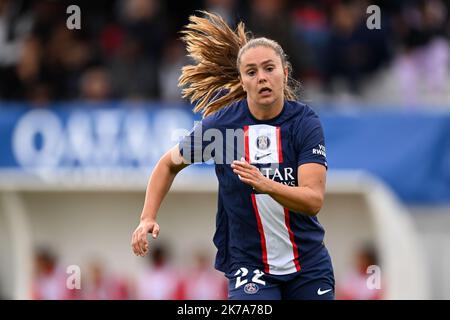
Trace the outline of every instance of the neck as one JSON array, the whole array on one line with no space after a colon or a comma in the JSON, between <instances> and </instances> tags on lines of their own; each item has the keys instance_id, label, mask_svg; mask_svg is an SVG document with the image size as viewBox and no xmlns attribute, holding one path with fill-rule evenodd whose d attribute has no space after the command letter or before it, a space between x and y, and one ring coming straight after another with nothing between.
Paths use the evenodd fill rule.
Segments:
<instances>
[{"instance_id":1,"label":"neck","mask_svg":"<svg viewBox=\"0 0 450 320\"><path fill-rule=\"evenodd\" d=\"M247 98L247 102L250 112L253 116L254 117L259 120L269 120L274 118L280 114L283 108L284 100L285 99L279 99L276 101L271 105L259 105L254 103Z\"/></svg>"}]
</instances>

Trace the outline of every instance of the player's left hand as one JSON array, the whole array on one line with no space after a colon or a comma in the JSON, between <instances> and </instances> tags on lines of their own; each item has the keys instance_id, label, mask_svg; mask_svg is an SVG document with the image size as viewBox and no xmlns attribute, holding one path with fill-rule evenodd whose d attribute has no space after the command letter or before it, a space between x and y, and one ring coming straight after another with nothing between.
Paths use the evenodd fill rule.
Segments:
<instances>
[{"instance_id":1,"label":"player's left hand","mask_svg":"<svg viewBox=\"0 0 450 320\"><path fill-rule=\"evenodd\" d=\"M234 173L238 175L239 179L243 182L250 185L259 192L264 193L269 193L271 186L272 180L271 180L263 175L258 168L250 164L242 157L240 161L235 160L231 165Z\"/></svg>"}]
</instances>

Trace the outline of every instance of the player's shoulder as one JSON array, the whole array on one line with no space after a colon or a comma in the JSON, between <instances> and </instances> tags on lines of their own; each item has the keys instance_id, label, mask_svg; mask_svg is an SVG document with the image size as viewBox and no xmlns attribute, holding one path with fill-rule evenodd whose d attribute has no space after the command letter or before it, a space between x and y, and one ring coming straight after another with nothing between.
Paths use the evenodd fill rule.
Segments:
<instances>
[{"instance_id":1,"label":"player's shoulder","mask_svg":"<svg viewBox=\"0 0 450 320\"><path fill-rule=\"evenodd\" d=\"M221 124L225 124L228 122L232 122L236 120L237 118L241 117L243 113L243 109L242 104L243 100L240 100L233 102L223 107L219 110L204 118L209 120L208 121L216 122L220 122Z\"/></svg>"},{"instance_id":2,"label":"player's shoulder","mask_svg":"<svg viewBox=\"0 0 450 320\"><path fill-rule=\"evenodd\" d=\"M318 114L314 111L312 107L305 103L299 101L295 101L289 100L290 101L286 101L286 106L288 109L289 116L291 116L297 124L298 124L306 122L311 121L311 119L319 119Z\"/></svg>"}]
</instances>

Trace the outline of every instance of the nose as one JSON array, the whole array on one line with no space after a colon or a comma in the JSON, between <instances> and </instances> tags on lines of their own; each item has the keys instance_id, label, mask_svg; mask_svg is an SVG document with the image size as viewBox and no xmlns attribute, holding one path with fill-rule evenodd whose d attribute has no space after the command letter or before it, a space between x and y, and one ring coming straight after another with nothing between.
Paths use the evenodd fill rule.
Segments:
<instances>
[{"instance_id":1,"label":"nose","mask_svg":"<svg viewBox=\"0 0 450 320\"><path fill-rule=\"evenodd\" d=\"M258 76L257 79L258 83L263 83L267 80L266 79L264 72L258 72Z\"/></svg>"}]
</instances>

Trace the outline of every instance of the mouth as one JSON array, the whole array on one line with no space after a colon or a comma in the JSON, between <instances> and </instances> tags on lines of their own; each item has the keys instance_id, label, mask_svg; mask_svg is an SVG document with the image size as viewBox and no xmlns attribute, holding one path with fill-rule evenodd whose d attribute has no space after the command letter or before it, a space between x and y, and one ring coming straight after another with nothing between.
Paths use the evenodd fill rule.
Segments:
<instances>
[{"instance_id":1,"label":"mouth","mask_svg":"<svg viewBox=\"0 0 450 320\"><path fill-rule=\"evenodd\" d=\"M271 89L267 87L265 87L261 88L258 92L259 94L264 95L269 95L272 91Z\"/></svg>"}]
</instances>

